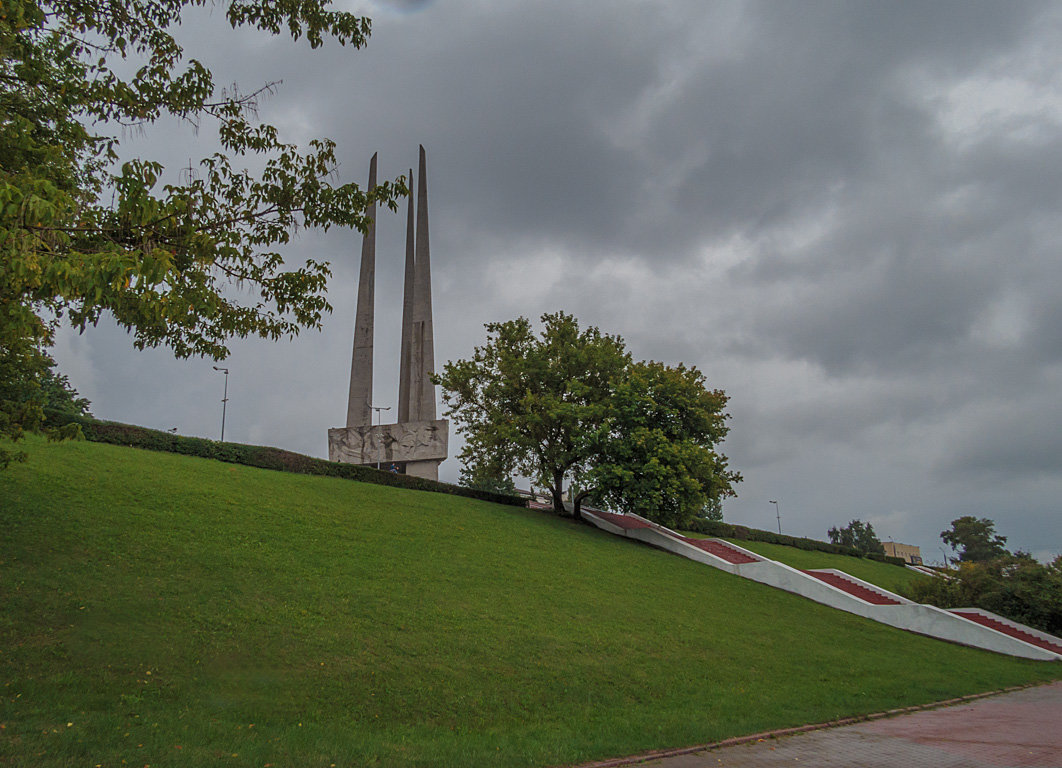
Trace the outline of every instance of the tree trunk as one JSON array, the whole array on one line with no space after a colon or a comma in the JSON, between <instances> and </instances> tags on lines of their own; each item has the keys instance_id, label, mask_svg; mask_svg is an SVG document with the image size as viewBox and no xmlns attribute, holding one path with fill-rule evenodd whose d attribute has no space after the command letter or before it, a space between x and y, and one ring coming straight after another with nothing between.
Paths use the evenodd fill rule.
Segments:
<instances>
[{"instance_id":1,"label":"tree trunk","mask_svg":"<svg viewBox=\"0 0 1062 768\"><path fill-rule=\"evenodd\" d=\"M552 495L555 514L562 515L566 513L562 497L563 481L563 472L555 471L553 474L553 484L550 490Z\"/></svg>"},{"instance_id":2,"label":"tree trunk","mask_svg":"<svg viewBox=\"0 0 1062 768\"><path fill-rule=\"evenodd\" d=\"M573 517L577 520L582 521L581 507L583 500L590 495L590 491L582 491L573 498Z\"/></svg>"}]
</instances>

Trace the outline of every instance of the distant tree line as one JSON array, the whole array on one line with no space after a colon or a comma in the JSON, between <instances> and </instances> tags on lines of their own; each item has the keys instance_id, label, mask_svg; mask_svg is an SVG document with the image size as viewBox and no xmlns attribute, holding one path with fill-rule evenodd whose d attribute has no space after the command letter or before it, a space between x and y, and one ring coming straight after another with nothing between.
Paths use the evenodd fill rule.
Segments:
<instances>
[{"instance_id":1,"label":"distant tree line","mask_svg":"<svg viewBox=\"0 0 1062 768\"><path fill-rule=\"evenodd\" d=\"M848 525L842 528L833 527L828 530L829 540L834 544L853 548L865 555L872 553L884 554L884 548L877 536L871 524L858 520L852 520Z\"/></svg>"}]
</instances>

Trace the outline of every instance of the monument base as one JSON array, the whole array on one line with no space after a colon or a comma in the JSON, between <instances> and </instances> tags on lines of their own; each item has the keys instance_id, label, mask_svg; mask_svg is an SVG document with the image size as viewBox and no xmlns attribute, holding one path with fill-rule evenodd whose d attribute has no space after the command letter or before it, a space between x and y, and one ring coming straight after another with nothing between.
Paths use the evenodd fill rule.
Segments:
<instances>
[{"instance_id":1,"label":"monument base","mask_svg":"<svg viewBox=\"0 0 1062 768\"><path fill-rule=\"evenodd\" d=\"M328 429L329 461L376 466L388 471L393 466L405 465L405 474L436 480L438 476L438 465L448 456L448 420L436 420Z\"/></svg>"}]
</instances>

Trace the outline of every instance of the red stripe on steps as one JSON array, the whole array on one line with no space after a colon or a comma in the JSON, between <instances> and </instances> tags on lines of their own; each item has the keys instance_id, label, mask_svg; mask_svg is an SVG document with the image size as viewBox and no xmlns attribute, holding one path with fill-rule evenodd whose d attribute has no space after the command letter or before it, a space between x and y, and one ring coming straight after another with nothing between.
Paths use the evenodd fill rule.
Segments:
<instances>
[{"instance_id":1,"label":"red stripe on steps","mask_svg":"<svg viewBox=\"0 0 1062 768\"><path fill-rule=\"evenodd\" d=\"M900 605L899 601L865 587L841 576L827 572L817 572L804 569L802 572L844 591L867 602L877 605Z\"/></svg>"},{"instance_id":2,"label":"red stripe on steps","mask_svg":"<svg viewBox=\"0 0 1062 768\"><path fill-rule=\"evenodd\" d=\"M951 612L980 624L1044 649L1055 653L1062 654L1062 645L1049 641L1000 621L971 611L953 610Z\"/></svg>"}]
</instances>

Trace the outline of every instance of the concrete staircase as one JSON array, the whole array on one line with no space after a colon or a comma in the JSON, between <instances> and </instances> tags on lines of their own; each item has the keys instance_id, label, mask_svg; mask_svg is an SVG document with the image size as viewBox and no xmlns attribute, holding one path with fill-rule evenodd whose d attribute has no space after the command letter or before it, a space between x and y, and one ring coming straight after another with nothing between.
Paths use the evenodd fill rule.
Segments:
<instances>
[{"instance_id":1,"label":"concrete staircase","mask_svg":"<svg viewBox=\"0 0 1062 768\"><path fill-rule=\"evenodd\" d=\"M1062 660L1062 639L975 608L956 609L949 611L917 603L835 569L799 570L764 557L725 540L690 538L634 514L618 514L591 509L582 509L584 518L604 531L636 540L727 572L797 594L820 603L889 625L928 636L1009 655L1039 660Z\"/></svg>"},{"instance_id":2,"label":"concrete staircase","mask_svg":"<svg viewBox=\"0 0 1062 768\"><path fill-rule=\"evenodd\" d=\"M888 592L875 586L857 579L841 571L834 569L820 569L818 570L801 570L801 572L816 578L864 601L876 605L901 605L901 601Z\"/></svg>"},{"instance_id":3,"label":"concrete staircase","mask_svg":"<svg viewBox=\"0 0 1062 768\"><path fill-rule=\"evenodd\" d=\"M1027 643L1037 646L1062 657L1062 640L1050 634L1031 628L1009 619L978 608L966 608L962 609L951 609L951 613L1019 639Z\"/></svg>"}]
</instances>

